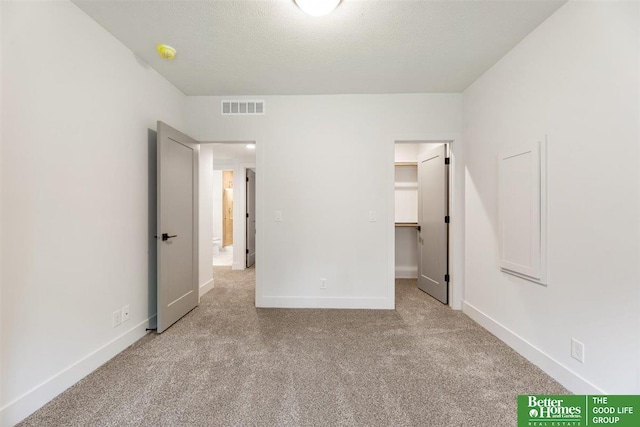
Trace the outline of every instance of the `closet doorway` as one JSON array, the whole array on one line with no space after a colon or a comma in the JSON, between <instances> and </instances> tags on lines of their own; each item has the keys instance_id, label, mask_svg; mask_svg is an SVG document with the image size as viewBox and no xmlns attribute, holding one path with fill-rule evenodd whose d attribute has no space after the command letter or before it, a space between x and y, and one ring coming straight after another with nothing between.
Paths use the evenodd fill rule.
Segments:
<instances>
[{"instance_id":1,"label":"closet doorway","mask_svg":"<svg viewBox=\"0 0 640 427\"><path fill-rule=\"evenodd\" d=\"M448 141L413 141L395 144L394 169L395 182L394 189L395 230L395 270L397 279L415 279L418 288L444 304L450 304L449 242L450 162L450 150Z\"/></svg>"}]
</instances>

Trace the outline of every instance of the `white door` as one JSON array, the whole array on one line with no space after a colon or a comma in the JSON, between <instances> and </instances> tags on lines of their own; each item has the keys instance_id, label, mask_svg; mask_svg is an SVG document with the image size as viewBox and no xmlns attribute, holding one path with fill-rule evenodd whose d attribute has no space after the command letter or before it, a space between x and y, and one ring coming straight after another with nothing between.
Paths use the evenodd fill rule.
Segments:
<instances>
[{"instance_id":1,"label":"white door","mask_svg":"<svg viewBox=\"0 0 640 427\"><path fill-rule=\"evenodd\" d=\"M418 287L446 305L448 301L448 162L446 158L446 145L440 145L418 156L418 224L420 228L418 240Z\"/></svg>"},{"instance_id":2,"label":"white door","mask_svg":"<svg viewBox=\"0 0 640 427\"><path fill-rule=\"evenodd\" d=\"M157 332L161 333L198 305L198 168L199 146L196 141L163 123L158 121L157 142L157 225L158 264L157 309Z\"/></svg>"},{"instance_id":3,"label":"white door","mask_svg":"<svg viewBox=\"0 0 640 427\"><path fill-rule=\"evenodd\" d=\"M255 239L256 231L255 227L256 223L256 213L255 204L256 198L255 189L256 182L255 184L256 175L254 170L247 169L246 186L246 244L247 248L246 253L246 267L250 267L254 265L255 261Z\"/></svg>"}]
</instances>

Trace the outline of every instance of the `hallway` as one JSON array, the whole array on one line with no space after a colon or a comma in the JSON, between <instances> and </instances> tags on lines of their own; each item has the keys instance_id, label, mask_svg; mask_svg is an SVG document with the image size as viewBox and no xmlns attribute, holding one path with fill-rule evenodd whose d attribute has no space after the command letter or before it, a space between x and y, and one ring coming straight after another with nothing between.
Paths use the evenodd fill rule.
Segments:
<instances>
[{"instance_id":1,"label":"hallway","mask_svg":"<svg viewBox=\"0 0 640 427\"><path fill-rule=\"evenodd\" d=\"M214 255L212 264L214 268L217 267L224 267L233 265L233 246L229 246L220 249L217 254Z\"/></svg>"},{"instance_id":2,"label":"hallway","mask_svg":"<svg viewBox=\"0 0 640 427\"><path fill-rule=\"evenodd\" d=\"M66 425L222 426L235 425L288 426L312 425L427 426L512 426L516 424L516 395L534 392L553 394L568 393L564 388L460 312L451 310L417 289L414 280L397 280L397 307L395 311L362 310L280 309L255 309L254 304L255 269L232 271L227 267L215 267L215 287L203 297L200 306L161 335L150 334L71 388L23 422L22 426Z\"/></svg>"}]
</instances>

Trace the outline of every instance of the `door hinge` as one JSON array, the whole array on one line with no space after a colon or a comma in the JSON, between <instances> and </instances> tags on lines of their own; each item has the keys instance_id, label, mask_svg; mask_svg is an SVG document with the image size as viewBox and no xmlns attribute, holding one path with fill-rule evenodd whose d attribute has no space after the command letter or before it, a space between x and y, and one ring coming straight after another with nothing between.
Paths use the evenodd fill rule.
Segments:
<instances>
[{"instance_id":1,"label":"door hinge","mask_svg":"<svg viewBox=\"0 0 640 427\"><path fill-rule=\"evenodd\" d=\"M246 182L249 182L249 177L246 177Z\"/></svg>"},{"instance_id":2,"label":"door hinge","mask_svg":"<svg viewBox=\"0 0 640 427\"><path fill-rule=\"evenodd\" d=\"M445 217L445 223L449 224L450 222L450 216L448 215L446 216Z\"/></svg>"},{"instance_id":3,"label":"door hinge","mask_svg":"<svg viewBox=\"0 0 640 427\"><path fill-rule=\"evenodd\" d=\"M246 213L246 218L249 218L249 213Z\"/></svg>"},{"instance_id":4,"label":"door hinge","mask_svg":"<svg viewBox=\"0 0 640 427\"><path fill-rule=\"evenodd\" d=\"M450 281L450 277L449 274L445 274L445 278L444 276L445 282L449 282Z\"/></svg>"},{"instance_id":5,"label":"door hinge","mask_svg":"<svg viewBox=\"0 0 640 427\"><path fill-rule=\"evenodd\" d=\"M246 249L246 253L248 256L249 252L249 249Z\"/></svg>"},{"instance_id":6,"label":"door hinge","mask_svg":"<svg viewBox=\"0 0 640 427\"><path fill-rule=\"evenodd\" d=\"M449 165L450 163L450 159L449 157L445 157L445 165Z\"/></svg>"}]
</instances>

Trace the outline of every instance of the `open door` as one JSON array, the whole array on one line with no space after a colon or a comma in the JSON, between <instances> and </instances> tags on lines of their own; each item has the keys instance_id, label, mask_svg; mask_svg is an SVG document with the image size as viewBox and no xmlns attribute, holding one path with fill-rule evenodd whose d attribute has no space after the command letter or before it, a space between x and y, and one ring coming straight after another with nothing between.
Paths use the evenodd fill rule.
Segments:
<instances>
[{"instance_id":1,"label":"open door","mask_svg":"<svg viewBox=\"0 0 640 427\"><path fill-rule=\"evenodd\" d=\"M246 268L253 266L255 262L255 237L256 231L255 227L256 223L256 211L255 207L256 195L255 191L256 187L255 181L256 175L255 171L247 169L246 174L246 242L247 251L246 249Z\"/></svg>"},{"instance_id":2,"label":"open door","mask_svg":"<svg viewBox=\"0 0 640 427\"><path fill-rule=\"evenodd\" d=\"M199 144L186 135L158 121L157 142L157 243L158 247L157 332L161 333L198 305L198 172Z\"/></svg>"},{"instance_id":3,"label":"open door","mask_svg":"<svg viewBox=\"0 0 640 427\"><path fill-rule=\"evenodd\" d=\"M428 151L418 156L418 223L419 227L418 248L418 287L444 304L448 304L448 220L448 160L446 156L447 147L443 144Z\"/></svg>"}]
</instances>

